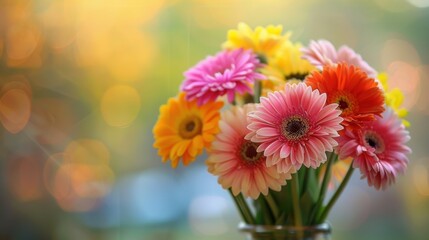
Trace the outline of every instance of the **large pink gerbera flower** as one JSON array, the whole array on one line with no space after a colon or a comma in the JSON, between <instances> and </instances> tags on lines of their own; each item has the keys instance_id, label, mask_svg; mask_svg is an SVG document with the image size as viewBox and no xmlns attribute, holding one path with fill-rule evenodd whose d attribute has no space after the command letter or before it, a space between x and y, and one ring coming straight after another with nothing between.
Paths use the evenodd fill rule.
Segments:
<instances>
[{"instance_id":1,"label":"large pink gerbera flower","mask_svg":"<svg viewBox=\"0 0 429 240\"><path fill-rule=\"evenodd\" d=\"M250 50L237 49L230 51L223 51L214 56L210 56L203 60L183 74L186 78L180 88L187 94L187 100L197 99L199 106L209 101L214 101L219 96L227 95L229 102L233 102L235 93L252 93L252 89L249 85L253 83L257 79L264 79L265 77L261 74L256 72L256 68L260 67L260 63L256 55Z\"/></svg>"},{"instance_id":2,"label":"large pink gerbera flower","mask_svg":"<svg viewBox=\"0 0 429 240\"><path fill-rule=\"evenodd\" d=\"M411 149L404 144L410 139L409 133L405 128L401 121L394 113L391 109L387 109L381 117L377 116L376 120L367 122L366 125L363 125L361 130L346 130L344 134L339 138L339 145L337 149L340 158L342 158L350 156L354 158L354 166L359 168L363 176L367 178L368 184L378 189L384 189L389 185L394 183L397 175L404 172L407 166L408 162L407 154L411 153Z\"/></svg>"},{"instance_id":3,"label":"large pink gerbera flower","mask_svg":"<svg viewBox=\"0 0 429 240\"><path fill-rule=\"evenodd\" d=\"M330 65L343 62L358 67L367 74L370 78L376 78L377 73L367 62L363 60L361 56L352 49L345 45L340 47L338 51L335 48L332 43L326 40L319 40L317 41L311 41L308 48L301 49L303 54L302 58L307 60L313 65L322 70L324 65Z\"/></svg>"},{"instance_id":4,"label":"large pink gerbera flower","mask_svg":"<svg viewBox=\"0 0 429 240\"><path fill-rule=\"evenodd\" d=\"M267 98L262 97L256 111L249 114L251 122L248 127L252 132L245 138L260 144L257 150L259 152L263 151L267 159L267 166L271 166L276 165L279 172L287 172L299 169L303 164L307 167L317 168L322 163L326 161L325 151L332 151L337 144L334 138L338 136L338 131L344 128L340 124L343 119L339 116L341 111L336 109L339 104L333 104L325 105L326 101L326 94L320 94L318 90L312 91L311 87L307 86L303 83L295 85L286 84L285 90L270 93Z\"/></svg>"},{"instance_id":5,"label":"large pink gerbera flower","mask_svg":"<svg viewBox=\"0 0 429 240\"><path fill-rule=\"evenodd\" d=\"M286 185L286 179L290 179L291 175L284 173L278 173L275 167L266 167L265 163L266 159L263 154L256 151L260 144L244 139L245 135L250 132L247 128L248 123L247 118L248 111L255 110L255 105L246 105L242 108L238 107L233 107L228 111L223 112L220 122L220 132L212 144L209 157L206 162L208 166L208 171L214 175L219 176L218 181L224 189L232 188L233 195L237 195L241 192L245 196L249 196L256 200L261 193L267 195L269 189L280 191L282 185Z\"/></svg>"}]
</instances>

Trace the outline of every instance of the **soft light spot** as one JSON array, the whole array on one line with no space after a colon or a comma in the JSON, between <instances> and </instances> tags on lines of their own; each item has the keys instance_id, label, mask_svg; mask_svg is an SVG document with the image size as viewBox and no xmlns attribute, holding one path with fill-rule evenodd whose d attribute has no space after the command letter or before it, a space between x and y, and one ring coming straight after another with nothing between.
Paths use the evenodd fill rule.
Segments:
<instances>
[{"instance_id":1,"label":"soft light spot","mask_svg":"<svg viewBox=\"0 0 429 240\"><path fill-rule=\"evenodd\" d=\"M5 39L5 51L6 59L5 57L6 66L12 68L37 68L41 67L42 63L42 55L44 40L41 29L39 29L39 26L29 19L24 20L26 21L22 21L11 23L10 24L7 29Z\"/></svg>"},{"instance_id":2,"label":"soft light spot","mask_svg":"<svg viewBox=\"0 0 429 240\"><path fill-rule=\"evenodd\" d=\"M140 100L140 96L137 90L129 86L123 85L117 85L107 90L104 94L101 101L101 112L104 119L107 124L114 127L127 127L135 120L139 113L141 104Z\"/></svg>"},{"instance_id":3,"label":"soft light spot","mask_svg":"<svg viewBox=\"0 0 429 240\"><path fill-rule=\"evenodd\" d=\"M401 39L390 39L385 42L380 55L383 68L386 69L392 62L397 61L405 62L415 66L421 65L421 59L417 50L411 43L405 40Z\"/></svg>"},{"instance_id":4,"label":"soft light spot","mask_svg":"<svg viewBox=\"0 0 429 240\"><path fill-rule=\"evenodd\" d=\"M80 24L97 22L109 25L121 24L138 26L151 20L159 14L165 4L165 0L147 0L143 1L139 0L109 0L108 2L104 1L81 1L77 6L79 11L79 22ZM103 12L99 10L103 8Z\"/></svg>"},{"instance_id":5,"label":"soft light spot","mask_svg":"<svg viewBox=\"0 0 429 240\"><path fill-rule=\"evenodd\" d=\"M71 164L62 164L57 171L54 176L54 180L52 186L52 191L53 195L56 199L61 201L61 200L69 198L73 196L74 195L72 187L72 181L71 176L73 169Z\"/></svg>"},{"instance_id":6,"label":"soft light spot","mask_svg":"<svg viewBox=\"0 0 429 240\"><path fill-rule=\"evenodd\" d=\"M389 78L388 80L390 89L399 88L403 92L404 96L404 101L403 106L409 109L415 105L420 94L420 90L421 80L419 68L410 64L406 62L399 61L395 61L388 66L387 71Z\"/></svg>"},{"instance_id":7,"label":"soft light spot","mask_svg":"<svg viewBox=\"0 0 429 240\"><path fill-rule=\"evenodd\" d=\"M86 67L98 67L102 66L112 59L111 56L112 46L111 42L113 37L109 32L109 29L102 25L97 27L92 25L88 23L89 24L79 26L78 31L76 34L76 48L75 57L77 62L79 66Z\"/></svg>"},{"instance_id":8,"label":"soft light spot","mask_svg":"<svg viewBox=\"0 0 429 240\"><path fill-rule=\"evenodd\" d=\"M33 103L33 110L28 129L29 135L41 144L48 144L52 145L56 144L60 144L68 138L74 127L77 120L72 105L62 99L52 98L43 98L41 99L36 99Z\"/></svg>"},{"instance_id":9,"label":"soft light spot","mask_svg":"<svg viewBox=\"0 0 429 240\"><path fill-rule=\"evenodd\" d=\"M392 12L403 12L409 10L410 8L409 4L402 0L375 0L376 4L383 9Z\"/></svg>"},{"instance_id":10,"label":"soft light spot","mask_svg":"<svg viewBox=\"0 0 429 240\"><path fill-rule=\"evenodd\" d=\"M5 9L5 14L4 15L7 23L10 24L23 21L26 19L28 19L31 13L33 5L32 4L33 0L16 0L12 1L1 1L2 5L1 4L2 10Z\"/></svg>"},{"instance_id":11,"label":"soft light spot","mask_svg":"<svg viewBox=\"0 0 429 240\"><path fill-rule=\"evenodd\" d=\"M133 30L122 31L118 32L119 37L115 39L121 44L112 44L111 48L112 54L109 61L107 63L107 67L114 78L119 81L135 81L141 79L141 76L152 66L154 57L157 51L157 46L153 39L145 35L140 30L137 29Z\"/></svg>"},{"instance_id":12,"label":"soft light spot","mask_svg":"<svg viewBox=\"0 0 429 240\"><path fill-rule=\"evenodd\" d=\"M96 198L104 196L110 192L110 187L114 179L114 174L110 167L106 165L97 165L95 166L83 164L74 164L73 167L74 169L72 177L72 186L74 191L79 197Z\"/></svg>"},{"instance_id":13,"label":"soft light spot","mask_svg":"<svg viewBox=\"0 0 429 240\"><path fill-rule=\"evenodd\" d=\"M416 165L415 165L413 169L413 174L412 174L414 182L414 184L419 194L420 194L426 197L429 197L429 177L428 170L426 166L420 163Z\"/></svg>"},{"instance_id":14,"label":"soft light spot","mask_svg":"<svg viewBox=\"0 0 429 240\"><path fill-rule=\"evenodd\" d=\"M25 23L21 24L17 24L9 26L6 33L6 52L9 59L16 60L24 60L30 57L40 43L41 39L41 33L37 26L31 23Z\"/></svg>"},{"instance_id":15,"label":"soft light spot","mask_svg":"<svg viewBox=\"0 0 429 240\"><path fill-rule=\"evenodd\" d=\"M58 205L65 211L78 212L88 211L94 208L96 205L104 197L109 193L115 177L113 172L109 166L103 163L95 162L88 163L81 160L77 161L70 161L68 153L58 153L50 156L46 162L43 172L43 177L46 188L56 200ZM84 154L83 158L88 157Z\"/></svg>"},{"instance_id":16,"label":"soft light spot","mask_svg":"<svg viewBox=\"0 0 429 240\"><path fill-rule=\"evenodd\" d=\"M0 83L4 83L5 84L1 85L0 92L0 96L12 89L18 89L23 90L31 99L32 93L32 91L31 86L27 79L24 75L20 74L13 74L15 75L11 75L4 77L0 77Z\"/></svg>"},{"instance_id":17,"label":"soft light spot","mask_svg":"<svg viewBox=\"0 0 429 240\"><path fill-rule=\"evenodd\" d=\"M40 161L32 156L23 156L8 160L9 165L7 171L7 182L13 195L20 201L26 202L29 201L33 201L42 198L42 166L40 165Z\"/></svg>"},{"instance_id":18,"label":"soft light spot","mask_svg":"<svg viewBox=\"0 0 429 240\"><path fill-rule=\"evenodd\" d=\"M11 133L15 134L21 131L27 124L29 120L31 112L31 102L29 97L24 90L17 89L12 89L0 96L0 121L5 129Z\"/></svg>"},{"instance_id":19,"label":"soft light spot","mask_svg":"<svg viewBox=\"0 0 429 240\"><path fill-rule=\"evenodd\" d=\"M429 7L429 0L407 0L410 4L416 7L420 8L424 8Z\"/></svg>"},{"instance_id":20,"label":"soft light spot","mask_svg":"<svg viewBox=\"0 0 429 240\"><path fill-rule=\"evenodd\" d=\"M108 148L101 142L96 140L88 139L79 139L81 140L76 140L69 143L64 152L67 162L77 164L75 163L92 164L108 164L109 162L110 154Z\"/></svg>"},{"instance_id":21,"label":"soft light spot","mask_svg":"<svg viewBox=\"0 0 429 240\"><path fill-rule=\"evenodd\" d=\"M225 199L221 197L217 196L202 196L194 199L191 203L189 209L189 220L191 228L197 233L202 235L211 236L220 235L224 233L228 230L228 226L226 222L222 217L225 213L229 211L227 203Z\"/></svg>"},{"instance_id":22,"label":"soft light spot","mask_svg":"<svg viewBox=\"0 0 429 240\"><path fill-rule=\"evenodd\" d=\"M416 104L415 109L416 110L420 112L426 114L424 115L429 115L429 94L419 94L418 99ZM425 65L420 68L421 74L421 79L429 79L429 65ZM426 81L422 81L421 80L419 89L428 89L429 87L429 83Z\"/></svg>"},{"instance_id":23,"label":"soft light spot","mask_svg":"<svg viewBox=\"0 0 429 240\"><path fill-rule=\"evenodd\" d=\"M75 11L77 3L74 1L51 1L49 5L41 15L41 18L44 24L44 27L48 30L49 34L49 39L48 43L50 47L56 50L60 50L70 45L75 40L76 34L76 13Z\"/></svg>"},{"instance_id":24,"label":"soft light spot","mask_svg":"<svg viewBox=\"0 0 429 240\"><path fill-rule=\"evenodd\" d=\"M58 205L66 211L81 212L88 211L94 208L106 194L110 192L111 185L114 178L114 175L111 169L107 166L95 166L80 164L64 163L58 170L55 175L53 185L53 195L57 201Z\"/></svg>"},{"instance_id":25,"label":"soft light spot","mask_svg":"<svg viewBox=\"0 0 429 240\"><path fill-rule=\"evenodd\" d=\"M135 79L136 75L142 71L140 67L145 67L153 60L152 56L155 49L155 41L148 40L147 36L143 36L142 29L142 24L155 18L164 5L164 0L149 0L145 1L135 0L129 1L114 0L110 1L84 1L77 6L79 13L76 26L77 31L76 38L76 59L79 65L87 67L106 67L111 70L114 77L126 77L119 80L129 80L128 77Z\"/></svg>"},{"instance_id":26,"label":"soft light spot","mask_svg":"<svg viewBox=\"0 0 429 240\"><path fill-rule=\"evenodd\" d=\"M18 59L7 58L6 63L7 67L12 68L18 68L33 69L42 67L43 61L42 57L43 53L43 44L41 43L39 44L38 44L35 50L36 51L33 51L31 55L26 58L22 59Z\"/></svg>"},{"instance_id":27,"label":"soft light spot","mask_svg":"<svg viewBox=\"0 0 429 240\"><path fill-rule=\"evenodd\" d=\"M0 105L3 104L3 113L0 114L0 121L9 132L14 133L19 132L27 124L28 120L27 118L30 116L32 91L31 87L28 81L24 75L18 74L13 74L0 77L0 99L3 99ZM0 107L0 112L2 112L1 107Z\"/></svg>"}]
</instances>

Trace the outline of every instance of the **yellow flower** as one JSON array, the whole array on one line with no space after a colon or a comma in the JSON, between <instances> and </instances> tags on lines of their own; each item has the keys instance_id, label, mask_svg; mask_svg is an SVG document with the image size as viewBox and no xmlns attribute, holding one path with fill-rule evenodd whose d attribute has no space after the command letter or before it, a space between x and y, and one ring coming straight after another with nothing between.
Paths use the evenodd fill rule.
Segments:
<instances>
[{"instance_id":1,"label":"yellow flower","mask_svg":"<svg viewBox=\"0 0 429 240\"><path fill-rule=\"evenodd\" d=\"M185 166L194 161L197 155L201 154L204 148L209 148L211 143L214 139L215 134L217 134L219 130L218 122L220 118L220 110L223 106L223 102L209 102L199 107L196 101L186 101L184 93L180 93L178 98L170 98L166 105L161 106L159 117L153 129L155 141L153 146L158 149L158 153L162 158L163 163L171 159L171 167L176 168L181 158Z\"/></svg>"},{"instance_id":2,"label":"yellow flower","mask_svg":"<svg viewBox=\"0 0 429 240\"><path fill-rule=\"evenodd\" d=\"M283 90L286 83L286 80L284 75L281 70L275 67L268 65L267 65L260 69L261 73L267 77L267 78L261 81L262 85L262 89L261 96L267 96L269 92Z\"/></svg>"},{"instance_id":3,"label":"yellow flower","mask_svg":"<svg viewBox=\"0 0 429 240\"><path fill-rule=\"evenodd\" d=\"M285 80L304 80L305 76L307 75L316 68L312 65L306 60L301 58L302 54L300 50L303 46L299 43L295 43L295 44L290 41L286 41L282 46L274 58L269 60L269 64L274 67L280 70L283 75Z\"/></svg>"},{"instance_id":4,"label":"yellow flower","mask_svg":"<svg viewBox=\"0 0 429 240\"><path fill-rule=\"evenodd\" d=\"M404 108L400 106L402 105L404 99L404 95L403 94L399 88L395 88L391 90L389 89L388 82L388 77L386 73L379 73L377 77L380 82L381 83L384 90L385 96L385 101L387 106L391 107L398 116L402 119L402 123L407 127L409 128L410 124L407 120L403 119L408 115L408 111Z\"/></svg>"},{"instance_id":5,"label":"yellow flower","mask_svg":"<svg viewBox=\"0 0 429 240\"><path fill-rule=\"evenodd\" d=\"M265 28L258 26L254 30L244 23L238 23L238 29L233 29L228 31L227 37L227 41L223 43L223 48L228 49L234 49L238 48L251 49L256 53L265 57L273 56L283 44L284 42L288 40L290 33L282 35L282 31L283 27L280 25L274 26L270 25Z\"/></svg>"},{"instance_id":6,"label":"yellow flower","mask_svg":"<svg viewBox=\"0 0 429 240\"><path fill-rule=\"evenodd\" d=\"M261 69L261 73L268 77L266 80L262 82L263 88L262 95L265 96L269 92L283 89L286 82L292 83L297 82L303 81L306 76L312 71L317 69L306 60L301 58L302 54L300 50L303 46L299 43L295 43L295 44L290 41L285 41L276 54L272 57L268 59L268 65Z\"/></svg>"},{"instance_id":7,"label":"yellow flower","mask_svg":"<svg viewBox=\"0 0 429 240\"><path fill-rule=\"evenodd\" d=\"M261 85L262 87L261 92L261 96L265 96L264 97L268 96L269 91L270 92L283 90L285 86L286 82L283 74L279 69L272 67L269 65L265 65L264 67L260 69L260 71L265 77L266 75L266 79L261 80ZM253 97L254 96L247 93L243 94L236 94L236 100L239 106L248 103L252 103L254 102ZM254 85L252 83L251 88L254 88Z\"/></svg>"}]
</instances>

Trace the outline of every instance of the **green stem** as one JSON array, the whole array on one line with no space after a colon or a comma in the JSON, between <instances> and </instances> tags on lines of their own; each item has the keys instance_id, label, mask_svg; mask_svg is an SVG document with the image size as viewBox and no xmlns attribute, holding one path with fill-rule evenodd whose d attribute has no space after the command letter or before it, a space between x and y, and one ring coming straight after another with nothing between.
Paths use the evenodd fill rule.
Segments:
<instances>
[{"instance_id":1,"label":"green stem","mask_svg":"<svg viewBox=\"0 0 429 240\"><path fill-rule=\"evenodd\" d=\"M275 201L271 195L269 191L268 193L265 197L265 199L274 217L274 218L276 222L278 218L280 214L279 215L279 210Z\"/></svg>"},{"instance_id":2,"label":"green stem","mask_svg":"<svg viewBox=\"0 0 429 240\"><path fill-rule=\"evenodd\" d=\"M243 221L246 221L244 222L249 223L249 220L243 211L239 202L236 197L237 196L234 196L231 190L232 189L228 189L231 195L231 196L233 199L236 206L239 211L241 218L242 216Z\"/></svg>"},{"instance_id":3,"label":"green stem","mask_svg":"<svg viewBox=\"0 0 429 240\"><path fill-rule=\"evenodd\" d=\"M314 215L315 213L315 218L317 219L321 213L322 209L323 202L325 198L328 186L331 176L331 170L333 163L338 156L338 155L332 152L333 153L330 153L325 171L321 187L321 191L320 189L318 200L317 199Z\"/></svg>"},{"instance_id":4,"label":"green stem","mask_svg":"<svg viewBox=\"0 0 429 240\"><path fill-rule=\"evenodd\" d=\"M302 220L300 204L299 195L299 190L298 173L296 173L295 176L293 176L291 180L293 208L295 225L299 227L303 226L302 225Z\"/></svg>"},{"instance_id":5,"label":"green stem","mask_svg":"<svg viewBox=\"0 0 429 240\"><path fill-rule=\"evenodd\" d=\"M345 176L345 177L336 191L324 209L320 217L318 222L324 222L331 209L336 202L343 191L345 187L348 183L354 171L353 162L352 162Z\"/></svg>"},{"instance_id":6,"label":"green stem","mask_svg":"<svg viewBox=\"0 0 429 240\"><path fill-rule=\"evenodd\" d=\"M300 169L304 171L304 177L303 179L301 195L304 195L305 192L307 192L307 188L309 180L308 177L309 179L309 173L311 169L310 168L306 169L308 168L302 168Z\"/></svg>"},{"instance_id":7,"label":"green stem","mask_svg":"<svg viewBox=\"0 0 429 240\"><path fill-rule=\"evenodd\" d=\"M242 194L241 193L236 196L233 196L236 201L238 207L242 213L242 215L246 223L251 224L255 224L256 222L250 209ZM230 191L232 195L233 195L231 189Z\"/></svg>"},{"instance_id":8,"label":"green stem","mask_svg":"<svg viewBox=\"0 0 429 240\"><path fill-rule=\"evenodd\" d=\"M257 213L256 218L256 224L271 225L272 225L275 220L275 218L272 213L272 212L269 207L265 198L261 196L255 201L256 205L256 209Z\"/></svg>"},{"instance_id":9,"label":"green stem","mask_svg":"<svg viewBox=\"0 0 429 240\"><path fill-rule=\"evenodd\" d=\"M262 91L262 85L261 81L256 81L254 85L254 103L258 103L260 102L260 98Z\"/></svg>"}]
</instances>

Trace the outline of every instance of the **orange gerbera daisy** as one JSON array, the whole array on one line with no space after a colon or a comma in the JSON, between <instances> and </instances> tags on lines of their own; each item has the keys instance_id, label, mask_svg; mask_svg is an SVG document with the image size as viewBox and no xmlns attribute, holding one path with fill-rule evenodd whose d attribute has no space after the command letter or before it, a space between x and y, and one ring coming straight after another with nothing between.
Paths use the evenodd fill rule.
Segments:
<instances>
[{"instance_id":1,"label":"orange gerbera daisy","mask_svg":"<svg viewBox=\"0 0 429 240\"><path fill-rule=\"evenodd\" d=\"M306 83L314 89L318 89L322 93L327 93L327 104L333 103L337 103L339 108L342 112L341 116L345 120L341 123L345 126L355 127L359 126L362 122L374 120L376 115L380 116L384 109L384 99L382 90L378 86L374 79L368 77L367 74L357 67L343 63L337 65L325 66L322 72L315 71L306 79Z\"/></svg>"},{"instance_id":2,"label":"orange gerbera daisy","mask_svg":"<svg viewBox=\"0 0 429 240\"><path fill-rule=\"evenodd\" d=\"M182 158L184 165L187 165L195 160L196 156L202 153L203 149L209 147L215 136L219 131L218 123L220 118L220 110L224 102L209 102L198 107L196 100L192 101L186 101L184 93L181 93L178 98L170 98L166 105L161 106L158 120L153 129L155 141L153 146L158 149L158 154L162 157L162 161L165 162L170 159L172 167L175 169Z\"/></svg>"}]
</instances>

